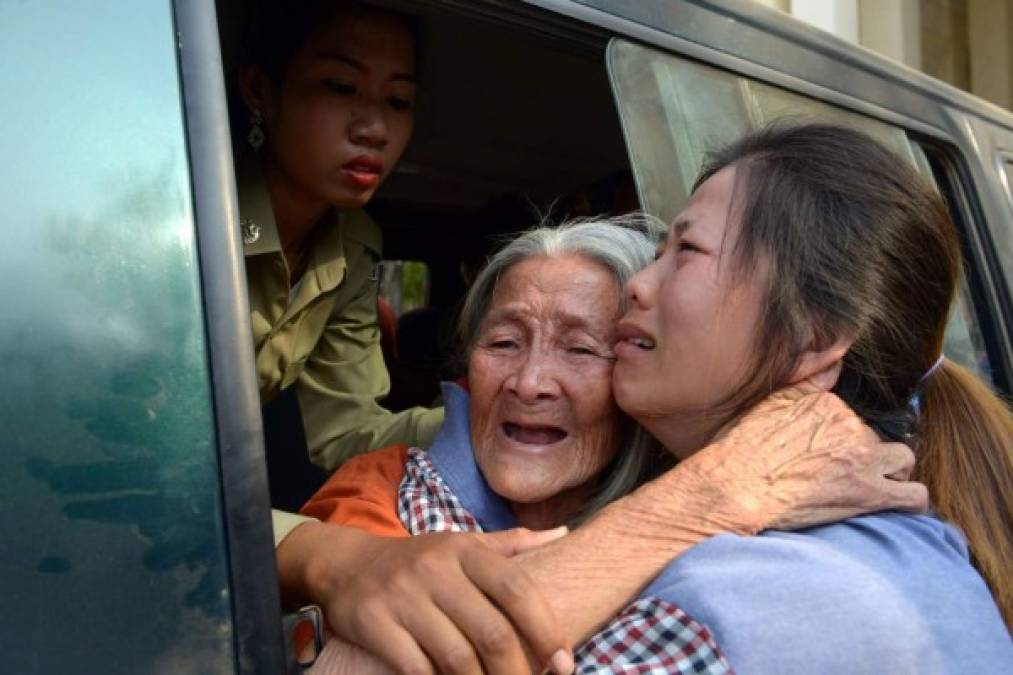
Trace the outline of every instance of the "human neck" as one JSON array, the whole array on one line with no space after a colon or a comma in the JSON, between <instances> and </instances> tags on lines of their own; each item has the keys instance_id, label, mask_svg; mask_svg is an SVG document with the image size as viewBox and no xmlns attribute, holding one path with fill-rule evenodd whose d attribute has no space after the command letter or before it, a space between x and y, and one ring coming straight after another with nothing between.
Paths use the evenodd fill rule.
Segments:
<instances>
[{"instance_id":1,"label":"human neck","mask_svg":"<svg viewBox=\"0 0 1013 675\"><path fill-rule=\"evenodd\" d=\"M268 158L264 163L264 175L272 206L279 238L283 251L291 266L292 260L299 258L314 227L330 206L328 203L311 195L297 185Z\"/></svg>"},{"instance_id":2,"label":"human neck","mask_svg":"<svg viewBox=\"0 0 1013 675\"><path fill-rule=\"evenodd\" d=\"M565 491L543 501L532 503L510 502L510 506L519 526L532 530L541 530L554 528L565 524L578 513L581 507L588 501L590 489L586 486L579 486Z\"/></svg>"},{"instance_id":3,"label":"human neck","mask_svg":"<svg viewBox=\"0 0 1013 675\"><path fill-rule=\"evenodd\" d=\"M683 414L671 414L639 420L643 427L662 444L668 453L680 459L685 459L709 444L733 423L723 416L696 412Z\"/></svg>"}]
</instances>

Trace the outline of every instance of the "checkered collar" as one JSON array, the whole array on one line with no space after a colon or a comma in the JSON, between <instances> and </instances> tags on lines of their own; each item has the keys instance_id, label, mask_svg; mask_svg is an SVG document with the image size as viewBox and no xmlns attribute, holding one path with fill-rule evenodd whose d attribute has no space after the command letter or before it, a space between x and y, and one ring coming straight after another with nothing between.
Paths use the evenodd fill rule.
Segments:
<instances>
[{"instance_id":1,"label":"checkered collar","mask_svg":"<svg viewBox=\"0 0 1013 675\"><path fill-rule=\"evenodd\" d=\"M444 401L445 419L429 450L428 457L453 493L478 522L485 531L497 531L517 527L517 522L507 502L491 490L484 478L476 462L470 436L470 398L468 393L457 384L445 382L441 384Z\"/></svg>"}]
</instances>

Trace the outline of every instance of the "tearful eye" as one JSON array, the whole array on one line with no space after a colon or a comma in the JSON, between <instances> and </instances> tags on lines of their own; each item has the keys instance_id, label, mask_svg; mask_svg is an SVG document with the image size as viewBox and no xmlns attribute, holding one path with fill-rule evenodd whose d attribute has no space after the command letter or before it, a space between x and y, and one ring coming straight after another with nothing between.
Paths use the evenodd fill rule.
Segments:
<instances>
[{"instance_id":1,"label":"tearful eye","mask_svg":"<svg viewBox=\"0 0 1013 675\"><path fill-rule=\"evenodd\" d=\"M516 347L517 343L514 340L500 339L499 340L495 340L488 343L486 347L493 349L510 349Z\"/></svg>"},{"instance_id":2,"label":"tearful eye","mask_svg":"<svg viewBox=\"0 0 1013 675\"><path fill-rule=\"evenodd\" d=\"M678 252L700 252L703 250L692 242L685 240L680 240L678 247Z\"/></svg>"},{"instance_id":3,"label":"tearful eye","mask_svg":"<svg viewBox=\"0 0 1013 675\"><path fill-rule=\"evenodd\" d=\"M572 346L567 349L568 353L576 355L585 356L593 356L597 353L592 349L588 347L582 346Z\"/></svg>"}]
</instances>

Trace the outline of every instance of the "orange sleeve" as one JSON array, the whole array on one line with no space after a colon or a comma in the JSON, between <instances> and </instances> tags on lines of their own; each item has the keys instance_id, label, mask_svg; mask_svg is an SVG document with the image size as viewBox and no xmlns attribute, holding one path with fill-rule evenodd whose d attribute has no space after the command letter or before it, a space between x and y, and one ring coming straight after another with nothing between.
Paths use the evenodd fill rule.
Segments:
<instances>
[{"instance_id":1,"label":"orange sleeve","mask_svg":"<svg viewBox=\"0 0 1013 675\"><path fill-rule=\"evenodd\" d=\"M407 445L399 444L357 456L345 462L324 485L300 510L302 514L323 521L349 526L380 536L409 537L397 514L397 495L407 458Z\"/></svg>"}]
</instances>

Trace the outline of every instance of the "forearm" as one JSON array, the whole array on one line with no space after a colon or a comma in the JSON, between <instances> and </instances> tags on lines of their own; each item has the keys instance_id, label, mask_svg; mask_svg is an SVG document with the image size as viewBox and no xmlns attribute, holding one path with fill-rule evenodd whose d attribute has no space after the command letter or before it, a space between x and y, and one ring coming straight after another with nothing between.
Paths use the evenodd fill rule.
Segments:
<instances>
[{"instance_id":1,"label":"forearm","mask_svg":"<svg viewBox=\"0 0 1013 675\"><path fill-rule=\"evenodd\" d=\"M308 450L313 463L329 473L353 457L398 443L423 447L428 446L443 420L443 409L413 408L395 413L382 408L371 395L344 391L319 385L307 375L299 383L298 393L301 413L303 418Z\"/></svg>"},{"instance_id":2,"label":"forearm","mask_svg":"<svg viewBox=\"0 0 1013 675\"><path fill-rule=\"evenodd\" d=\"M575 645L622 609L667 563L698 543L722 531L749 536L767 528L796 529L825 523L884 508L924 510L927 498L924 486L902 482L913 464L913 453L904 446L883 443L838 399L831 395L787 391L768 399L743 418L722 437L655 480L602 510L596 517L564 539L526 555L527 572L535 578Z\"/></svg>"},{"instance_id":3,"label":"forearm","mask_svg":"<svg viewBox=\"0 0 1013 675\"><path fill-rule=\"evenodd\" d=\"M282 600L286 605L295 606L311 603L320 603L320 599L333 596L339 589L342 581L338 573L342 570L354 569L354 558L372 536L354 529L311 520L294 528L276 548L278 577Z\"/></svg>"},{"instance_id":4,"label":"forearm","mask_svg":"<svg viewBox=\"0 0 1013 675\"><path fill-rule=\"evenodd\" d=\"M605 508L587 523L564 538L519 557L526 569L539 585L566 630L573 646L582 642L626 606L670 561L696 544L720 532L748 528L725 515L721 494L705 481L698 481L692 466L678 467Z\"/></svg>"}]
</instances>

